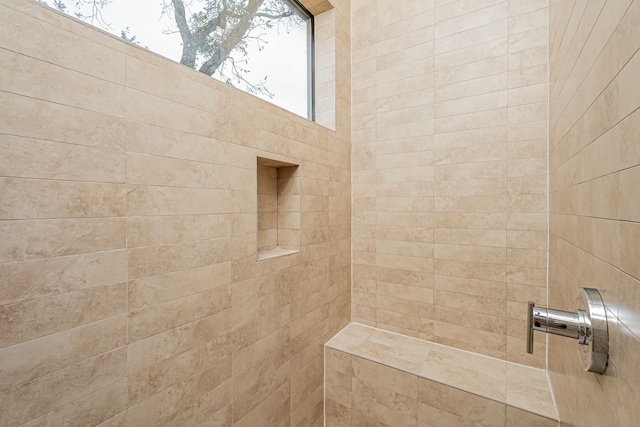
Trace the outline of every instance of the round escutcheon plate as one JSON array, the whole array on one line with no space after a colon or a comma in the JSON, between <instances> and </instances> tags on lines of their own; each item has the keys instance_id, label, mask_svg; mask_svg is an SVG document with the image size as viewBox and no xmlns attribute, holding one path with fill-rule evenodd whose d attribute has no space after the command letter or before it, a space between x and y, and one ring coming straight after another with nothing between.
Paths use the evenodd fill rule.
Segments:
<instances>
[{"instance_id":1,"label":"round escutcheon plate","mask_svg":"<svg viewBox=\"0 0 640 427\"><path fill-rule=\"evenodd\" d=\"M578 351L584 370L587 371L601 374L605 372L608 362L608 353L609 347L607 318L606 313L606 307L598 290L591 288L582 288L579 292L577 299L577 307L582 308L578 312L581 324L581 335L579 339Z\"/></svg>"}]
</instances>

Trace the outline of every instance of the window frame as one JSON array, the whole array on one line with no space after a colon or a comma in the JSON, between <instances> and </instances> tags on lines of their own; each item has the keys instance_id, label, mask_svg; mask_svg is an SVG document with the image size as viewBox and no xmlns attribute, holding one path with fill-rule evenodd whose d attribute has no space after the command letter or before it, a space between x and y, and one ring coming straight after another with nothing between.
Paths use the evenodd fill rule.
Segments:
<instances>
[{"instance_id":1,"label":"window frame","mask_svg":"<svg viewBox=\"0 0 640 427\"><path fill-rule=\"evenodd\" d=\"M290 5L296 12L302 18L308 22L307 29L307 118L315 123L315 16L298 0L282 0Z\"/></svg>"},{"instance_id":2,"label":"window frame","mask_svg":"<svg viewBox=\"0 0 640 427\"><path fill-rule=\"evenodd\" d=\"M252 94L241 87L230 85L243 92L257 97L273 105L298 116L316 123L316 99L315 68L316 62L315 54L316 50L315 45L315 15L309 11L305 5L299 0L279 0L288 5L302 20L307 22L306 28L307 38L307 103L307 112L306 116L300 114L284 107L268 99ZM215 80L219 80L214 77Z\"/></svg>"}]
</instances>

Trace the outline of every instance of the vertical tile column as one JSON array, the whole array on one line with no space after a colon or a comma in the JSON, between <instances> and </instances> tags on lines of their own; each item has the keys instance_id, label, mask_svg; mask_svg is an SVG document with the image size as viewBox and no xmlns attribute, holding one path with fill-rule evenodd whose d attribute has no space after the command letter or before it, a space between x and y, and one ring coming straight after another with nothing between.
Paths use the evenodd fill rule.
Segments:
<instances>
[{"instance_id":1,"label":"vertical tile column","mask_svg":"<svg viewBox=\"0 0 640 427\"><path fill-rule=\"evenodd\" d=\"M508 1L454 2L443 2L435 11L435 76L434 217L434 301L435 341L460 348L501 358L506 354L507 303L506 298L506 209L508 118Z\"/></svg>"},{"instance_id":2,"label":"vertical tile column","mask_svg":"<svg viewBox=\"0 0 640 427\"><path fill-rule=\"evenodd\" d=\"M352 150L351 176L352 180L352 320L358 322L374 326L376 321L376 266L375 262L376 252L376 169L375 165L376 129L376 42L378 37L376 7L368 0L354 0L352 4L352 15L357 18L352 29L353 58L352 63L352 130L351 134Z\"/></svg>"},{"instance_id":3,"label":"vertical tile column","mask_svg":"<svg viewBox=\"0 0 640 427\"><path fill-rule=\"evenodd\" d=\"M534 301L540 305L546 305L547 287L547 244L548 222L547 167L548 74L547 55L547 12L546 0L531 1L509 0L508 113L507 221L507 360L537 367L545 367L546 359L545 337L542 333L535 336L533 356L526 353L526 301Z\"/></svg>"},{"instance_id":4,"label":"vertical tile column","mask_svg":"<svg viewBox=\"0 0 640 427\"><path fill-rule=\"evenodd\" d=\"M377 32L380 36L376 45L376 134L375 157L376 179L376 323L378 327L423 339L433 338L433 154L434 112L433 100L434 86L434 23L433 1L415 2L399 8L396 2L389 0L377 0Z\"/></svg>"},{"instance_id":5,"label":"vertical tile column","mask_svg":"<svg viewBox=\"0 0 640 427\"><path fill-rule=\"evenodd\" d=\"M125 411L127 403L126 303L127 299L126 242L125 129L124 46L101 33L89 41L77 26L67 24L53 25L37 6L27 5L26 10L17 9L3 3L0 7L0 26L10 31L3 34L0 52L0 99L3 109L0 122L0 425L22 425L32 421L40 425L96 425ZM83 52L83 61L77 61L77 52Z\"/></svg>"},{"instance_id":6,"label":"vertical tile column","mask_svg":"<svg viewBox=\"0 0 640 427\"><path fill-rule=\"evenodd\" d=\"M232 215L233 211L231 169L222 141L228 138L229 127L217 111L221 105L229 106L229 92L209 86L206 76L191 74L185 79L181 67L142 50L128 47L127 68L127 137L129 317L128 322L128 423L142 426L157 423L197 425L211 415L216 419L231 419L230 397L232 366L231 349L228 344L231 337L231 304ZM199 400L206 394L221 396L218 401Z\"/></svg>"}]
</instances>

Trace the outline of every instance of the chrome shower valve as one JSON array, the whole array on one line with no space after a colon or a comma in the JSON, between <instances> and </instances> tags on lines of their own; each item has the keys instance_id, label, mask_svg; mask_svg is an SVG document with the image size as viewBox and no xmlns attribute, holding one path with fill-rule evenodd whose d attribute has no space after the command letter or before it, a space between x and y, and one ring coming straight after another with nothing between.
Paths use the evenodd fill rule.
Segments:
<instances>
[{"instance_id":1,"label":"chrome shower valve","mask_svg":"<svg viewBox=\"0 0 640 427\"><path fill-rule=\"evenodd\" d=\"M578 340L578 349L583 368L587 371L601 374L605 372L608 361L608 330L606 309L600 294L595 288L583 288L578 298L578 306L587 308L572 312L537 306L532 301L528 301L527 332L527 352L533 355L533 331L549 333Z\"/></svg>"}]
</instances>

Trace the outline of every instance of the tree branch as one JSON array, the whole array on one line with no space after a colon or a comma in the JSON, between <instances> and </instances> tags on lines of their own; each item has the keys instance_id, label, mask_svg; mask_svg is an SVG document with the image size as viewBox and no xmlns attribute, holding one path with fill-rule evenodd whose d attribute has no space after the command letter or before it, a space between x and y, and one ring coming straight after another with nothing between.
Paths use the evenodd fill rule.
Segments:
<instances>
[{"instance_id":1,"label":"tree branch","mask_svg":"<svg viewBox=\"0 0 640 427\"><path fill-rule=\"evenodd\" d=\"M262 17L275 20L292 16L294 13L293 11L289 11L281 14L276 15L270 14L263 12L259 12L255 14L255 17Z\"/></svg>"},{"instance_id":2,"label":"tree branch","mask_svg":"<svg viewBox=\"0 0 640 427\"><path fill-rule=\"evenodd\" d=\"M194 39L194 36L190 29L187 21L185 8L182 0L171 0L174 8L175 21L183 41L183 50L180 62L185 65L195 68L197 52L197 46Z\"/></svg>"},{"instance_id":3,"label":"tree branch","mask_svg":"<svg viewBox=\"0 0 640 427\"><path fill-rule=\"evenodd\" d=\"M244 13L239 19L239 21L235 26L223 40L213 53L202 65L199 69L200 72L209 75L213 75L220 65L224 62L231 52L241 41L250 27L252 21L264 0L249 0Z\"/></svg>"}]
</instances>

